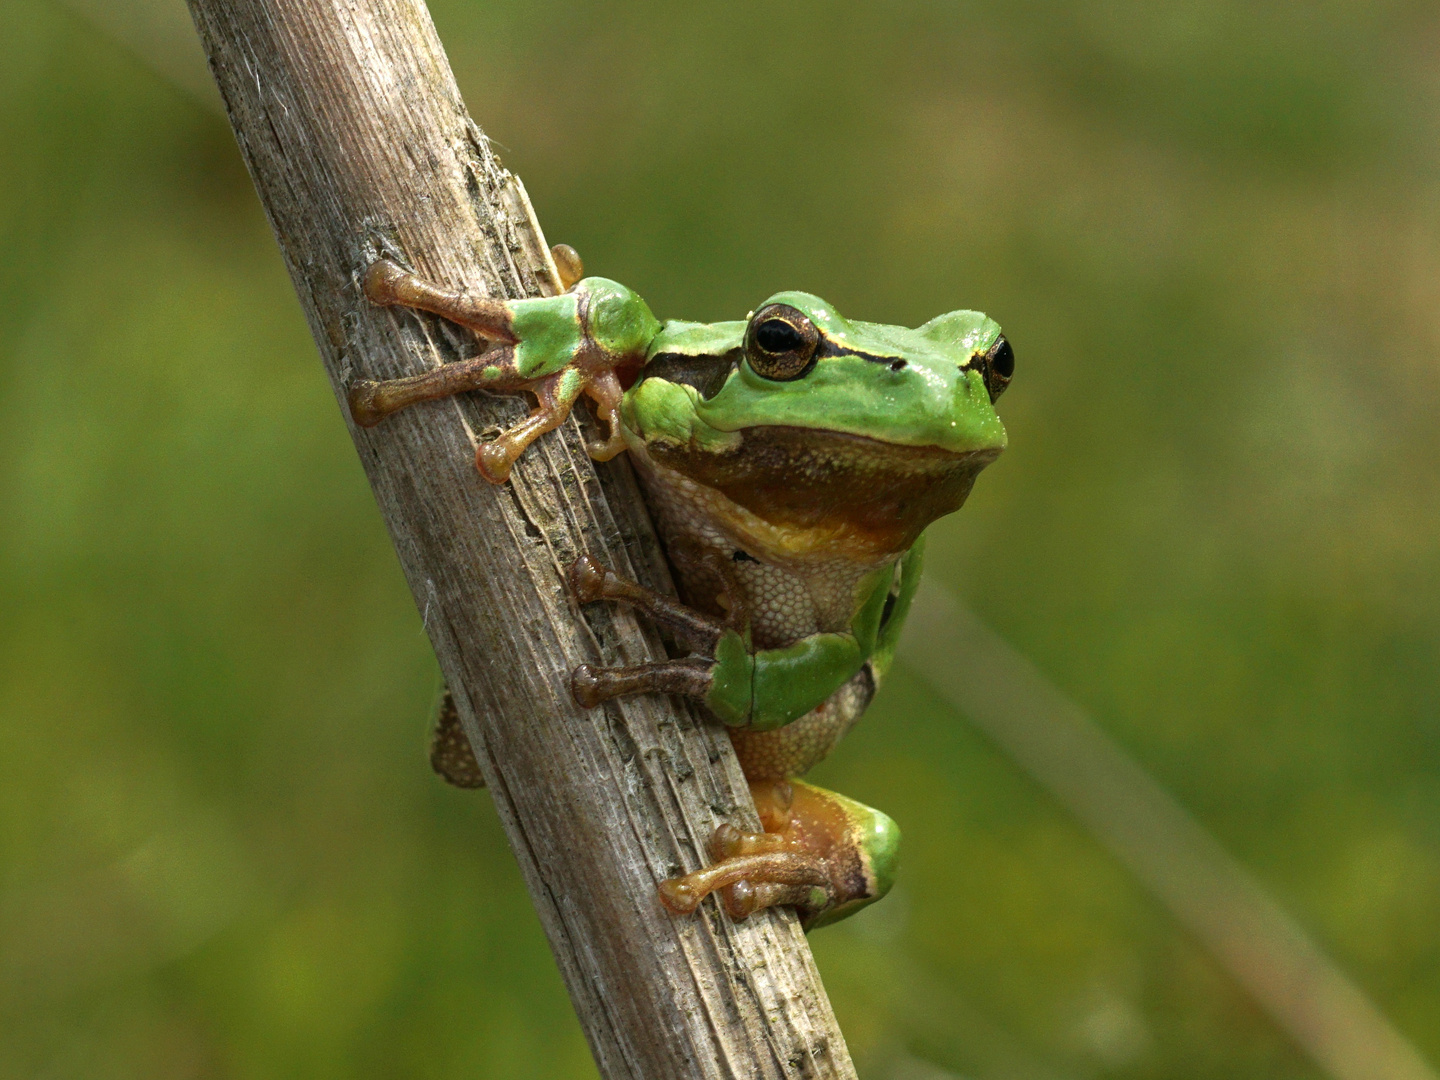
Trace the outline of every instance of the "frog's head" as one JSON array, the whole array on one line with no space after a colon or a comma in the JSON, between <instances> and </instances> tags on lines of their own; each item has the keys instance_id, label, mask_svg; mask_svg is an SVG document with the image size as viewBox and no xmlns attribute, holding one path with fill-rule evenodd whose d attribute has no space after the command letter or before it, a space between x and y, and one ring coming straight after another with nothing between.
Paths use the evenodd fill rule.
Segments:
<instances>
[{"instance_id":1,"label":"frog's head","mask_svg":"<svg viewBox=\"0 0 1440 1080\"><path fill-rule=\"evenodd\" d=\"M625 425L657 461L709 486L771 524L816 538L842 532L874 553L904 551L930 522L961 507L978 472L1006 446L1006 433L993 405L1013 374L1013 351L995 322L979 312L953 311L914 329L846 320L825 300L799 291L773 295L743 323L668 324L654 342L640 383L626 396Z\"/></svg>"}]
</instances>

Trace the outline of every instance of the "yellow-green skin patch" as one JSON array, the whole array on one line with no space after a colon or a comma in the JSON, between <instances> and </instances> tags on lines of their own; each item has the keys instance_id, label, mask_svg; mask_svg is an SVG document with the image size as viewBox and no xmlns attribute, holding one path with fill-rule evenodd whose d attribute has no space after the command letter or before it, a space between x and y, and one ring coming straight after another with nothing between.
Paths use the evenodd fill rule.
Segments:
<instances>
[{"instance_id":1,"label":"yellow-green skin patch","mask_svg":"<svg viewBox=\"0 0 1440 1080\"><path fill-rule=\"evenodd\" d=\"M576 291L556 296L513 301L509 304L512 314L512 329L518 340L514 348L514 361L517 373L525 379L540 379L557 373L576 360L585 337L578 313L581 297Z\"/></svg>"},{"instance_id":2,"label":"yellow-green skin patch","mask_svg":"<svg viewBox=\"0 0 1440 1080\"><path fill-rule=\"evenodd\" d=\"M861 860L868 887L863 897L840 903L824 911L807 925L807 931L831 924L846 917L884 897L893 886L899 861L900 829L892 818L880 811L838 793L826 791L825 796L841 810L847 822L850 844Z\"/></svg>"},{"instance_id":3,"label":"yellow-green skin patch","mask_svg":"<svg viewBox=\"0 0 1440 1080\"><path fill-rule=\"evenodd\" d=\"M518 341L514 347L516 374L533 381L558 373L578 360L588 344L616 367L628 357L642 357L661 329L645 301L625 286L605 278L585 278L569 292L556 296L509 301L511 328Z\"/></svg>"},{"instance_id":4,"label":"yellow-green skin patch","mask_svg":"<svg viewBox=\"0 0 1440 1080\"><path fill-rule=\"evenodd\" d=\"M875 573L865 589L866 597L848 632L813 634L780 649L752 651L745 635L732 631L723 636L717 649L712 686L705 705L725 723L754 730L774 730L815 709L858 672L875 650L880 620L893 581L894 565Z\"/></svg>"}]
</instances>

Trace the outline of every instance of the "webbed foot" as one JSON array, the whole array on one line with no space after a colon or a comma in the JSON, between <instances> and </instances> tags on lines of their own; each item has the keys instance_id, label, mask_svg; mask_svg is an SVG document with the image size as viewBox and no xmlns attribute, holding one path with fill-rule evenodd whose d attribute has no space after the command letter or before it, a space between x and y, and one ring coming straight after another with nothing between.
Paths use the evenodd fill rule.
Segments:
<instances>
[{"instance_id":1,"label":"webbed foot","mask_svg":"<svg viewBox=\"0 0 1440 1080\"><path fill-rule=\"evenodd\" d=\"M888 816L838 794L799 781L752 781L751 789L766 832L748 834L728 825L718 827L709 844L710 866L658 885L661 902L676 914L691 914L707 894L714 892L732 918L741 919L768 906L796 906L806 930L841 919L885 895L893 881L899 837L898 828Z\"/></svg>"},{"instance_id":2,"label":"webbed foot","mask_svg":"<svg viewBox=\"0 0 1440 1080\"><path fill-rule=\"evenodd\" d=\"M531 339L527 346L516 322L534 327L548 318L558 326L573 322L584 303L573 298L542 298L511 301L470 295L442 288L411 273L389 259L379 259L368 268L362 282L365 294L375 305L407 307L434 313L470 330L493 345L480 355L410 377L384 381L356 380L347 394L352 416L359 426L372 427L393 413L411 405L478 389L534 393L538 405L525 419L476 449L476 468L486 480L498 484L508 479L514 463L535 439L561 425L582 393L592 399L608 433L606 439L587 442L587 453L597 460L610 460L626 448L620 422L621 384L613 369L616 364L643 362L643 350L635 356L616 354L576 341L549 356ZM559 244L552 251L564 287L571 290L584 270L574 250Z\"/></svg>"}]
</instances>

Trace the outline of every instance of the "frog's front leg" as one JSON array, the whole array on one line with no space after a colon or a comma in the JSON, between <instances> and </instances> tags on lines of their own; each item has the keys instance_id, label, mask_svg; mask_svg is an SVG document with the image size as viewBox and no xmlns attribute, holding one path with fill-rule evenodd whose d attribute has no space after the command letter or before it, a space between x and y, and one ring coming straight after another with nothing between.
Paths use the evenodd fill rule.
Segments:
<instances>
[{"instance_id":1,"label":"frog's front leg","mask_svg":"<svg viewBox=\"0 0 1440 1080\"><path fill-rule=\"evenodd\" d=\"M595 459L608 460L626 448L620 422L621 386L614 369L623 365L639 366L658 324L643 301L627 288L603 279L586 279L561 296L504 301L443 290L383 258L371 266L363 279L367 297L377 305L409 307L432 312L469 329L495 345L477 357L411 377L381 382L356 381L348 396L353 417L360 426L371 427L395 411L417 403L477 389L533 392L538 405L525 420L477 449L476 467L487 480L498 484L507 479L514 462L535 439L563 423L581 394L590 396L609 432L606 440L586 446ZM569 272L578 272L578 260Z\"/></svg>"},{"instance_id":2,"label":"frog's front leg","mask_svg":"<svg viewBox=\"0 0 1440 1080\"><path fill-rule=\"evenodd\" d=\"M613 697L649 692L674 693L696 699L727 724L745 724L751 720L758 656L749 648L748 635L730 625L610 572L586 556L573 563L569 574L570 586L582 604L600 599L628 603L685 640L700 654L682 659L620 667L594 667L582 664L572 672L572 694L580 705L590 709Z\"/></svg>"}]
</instances>

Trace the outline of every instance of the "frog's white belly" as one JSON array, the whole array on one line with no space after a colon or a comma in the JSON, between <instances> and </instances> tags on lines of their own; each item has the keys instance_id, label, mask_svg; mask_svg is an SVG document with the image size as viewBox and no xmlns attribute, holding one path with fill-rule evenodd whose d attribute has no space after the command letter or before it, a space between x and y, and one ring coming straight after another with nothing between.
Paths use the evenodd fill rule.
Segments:
<instances>
[{"instance_id":1,"label":"frog's white belly","mask_svg":"<svg viewBox=\"0 0 1440 1080\"><path fill-rule=\"evenodd\" d=\"M720 493L659 464L633 445L631 454L687 602L715 615L726 613L735 591L748 612L753 644L759 649L782 648L815 633L847 630L855 617L857 584L875 566L860 564L834 550L787 551L776 530ZM729 733L745 776L752 781L800 776L826 756L862 715L876 691L876 681L869 664L816 709L781 728L762 732L731 728Z\"/></svg>"},{"instance_id":2,"label":"frog's white belly","mask_svg":"<svg viewBox=\"0 0 1440 1080\"><path fill-rule=\"evenodd\" d=\"M738 601L748 614L755 648L781 648L818 632L839 632L849 629L857 608L856 590L862 578L881 563L857 562L842 543L794 543L794 537L733 502L722 493L655 462L648 454L632 445L631 454L687 603L713 614L724 614Z\"/></svg>"}]
</instances>

